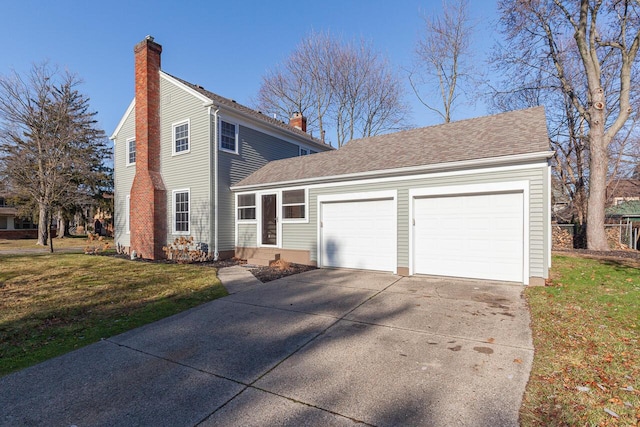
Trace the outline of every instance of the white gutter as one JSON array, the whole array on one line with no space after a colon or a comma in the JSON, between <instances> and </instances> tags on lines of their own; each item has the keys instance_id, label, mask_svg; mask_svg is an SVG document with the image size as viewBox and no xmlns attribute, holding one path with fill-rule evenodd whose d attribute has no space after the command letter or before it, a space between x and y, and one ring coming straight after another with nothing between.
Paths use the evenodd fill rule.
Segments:
<instances>
[{"instance_id":1,"label":"white gutter","mask_svg":"<svg viewBox=\"0 0 640 427\"><path fill-rule=\"evenodd\" d=\"M392 176L413 175L419 173L430 173L475 167L495 166L512 163L526 162L551 158L554 151L539 152L482 159L477 159L427 165L361 172L338 175L324 176L304 178L295 180L268 182L269 183L251 184L231 187L231 191L260 189L286 185L294 185L315 184L327 182L331 182L348 181L360 178L366 179Z\"/></svg>"}]
</instances>

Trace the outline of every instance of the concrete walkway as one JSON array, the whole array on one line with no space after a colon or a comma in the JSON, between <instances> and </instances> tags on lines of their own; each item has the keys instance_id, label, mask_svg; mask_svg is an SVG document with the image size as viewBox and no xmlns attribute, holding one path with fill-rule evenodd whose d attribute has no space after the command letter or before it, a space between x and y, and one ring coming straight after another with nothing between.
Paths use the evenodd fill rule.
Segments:
<instances>
[{"instance_id":1,"label":"concrete walkway","mask_svg":"<svg viewBox=\"0 0 640 427\"><path fill-rule=\"evenodd\" d=\"M242 266L220 269L220 276L232 295L163 320L105 340L0 379L0 425L93 426L141 425L192 426L337 425L518 426L518 412L533 358L528 311L521 296L522 285L423 277L403 278L389 274L339 270L316 270L261 285Z\"/></svg>"}]
</instances>

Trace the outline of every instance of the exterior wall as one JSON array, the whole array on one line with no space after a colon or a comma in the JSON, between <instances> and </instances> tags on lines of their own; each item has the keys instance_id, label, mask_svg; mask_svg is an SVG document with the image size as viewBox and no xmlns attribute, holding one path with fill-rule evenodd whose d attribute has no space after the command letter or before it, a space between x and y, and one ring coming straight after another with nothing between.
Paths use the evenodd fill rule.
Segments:
<instances>
[{"instance_id":1,"label":"exterior wall","mask_svg":"<svg viewBox=\"0 0 640 427\"><path fill-rule=\"evenodd\" d=\"M114 242L122 245L126 247L130 247L130 234L126 229L126 202L127 196L129 196L135 173L135 164L127 166L127 139L135 138L135 112L133 109L125 120L121 129L117 137L114 141Z\"/></svg>"},{"instance_id":2,"label":"exterior wall","mask_svg":"<svg viewBox=\"0 0 640 427\"><path fill-rule=\"evenodd\" d=\"M160 155L161 171L166 190L167 207L166 212L166 241L171 242L181 234L173 233L174 225L173 191L178 190L190 190L190 229L188 235L193 237L195 242L210 243L210 223L212 217L210 199L210 177L211 155L209 118L207 109L203 105L202 101L161 77L160 82L161 97L160 112L161 119L160 128L161 151ZM189 152L173 154L173 125L189 119Z\"/></svg>"},{"instance_id":3,"label":"exterior wall","mask_svg":"<svg viewBox=\"0 0 640 427\"><path fill-rule=\"evenodd\" d=\"M545 212L549 209L549 202L546 197L548 184L546 164L524 168L500 168L452 173L442 173L395 179L364 180L357 183L322 184L308 186L308 223L281 223L281 248L308 251L313 262L317 262L318 216L318 196L390 190L397 190L397 206L398 210L397 221L397 260L399 272L408 271L410 251L409 244L409 189L515 181L529 181L529 269L531 277L547 277L549 267L545 247L548 243L549 226ZM257 247L257 224L238 223L238 246Z\"/></svg>"},{"instance_id":4,"label":"exterior wall","mask_svg":"<svg viewBox=\"0 0 640 427\"><path fill-rule=\"evenodd\" d=\"M190 190L190 234L196 242L205 242L213 250L214 213L213 208L213 166L215 130L215 120L201 100L189 92L161 77L160 82L160 169L166 190L166 240L168 244L181 235L173 233L173 191L178 190ZM229 187L244 178L270 161L299 156L299 146L305 144L283 136L278 137L254 128L245 119L221 112L220 118L238 125L238 154L220 151L218 160L219 174L219 223L218 249L220 253L232 253L235 249L235 199ZM132 109L124 121L114 141L114 183L115 193L114 234L115 242L127 247L131 245L130 234L126 232L126 205L135 174L135 164L127 166L127 140L135 137L135 109ZM174 155L173 150L173 125L189 119L190 139L190 152Z\"/></svg>"},{"instance_id":5,"label":"exterior wall","mask_svg":"<svg viewBox=\"0 0 640 427\"><path fill-rule=\"evenodd\" d=\"M240 123L238 133L238 154L221 151L219 153L219 219L220 223L219 230L219 250L235 250L235 197L229 188L270 161L299 156L299 145L276 137L251 128ZM222 116L223 120L234 122L234 119Z\"/></svg>"}]
</instances>

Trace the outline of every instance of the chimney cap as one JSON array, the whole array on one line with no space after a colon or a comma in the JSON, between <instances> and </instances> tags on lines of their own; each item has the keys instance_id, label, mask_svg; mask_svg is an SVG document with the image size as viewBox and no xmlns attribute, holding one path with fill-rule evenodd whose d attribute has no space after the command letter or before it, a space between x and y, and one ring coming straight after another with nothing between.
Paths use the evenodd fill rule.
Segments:
<instances>
[{"instance_id":1,"label":"chimney cap","mask_svg":"<svg viewBox=\"0 0 640 427\"><path fill-rule=\"evenodd\" d=\"M150 35L147 35L145 38L145 39L150 41L154 41L154 37Z\"/></svg>"}]
</instances>

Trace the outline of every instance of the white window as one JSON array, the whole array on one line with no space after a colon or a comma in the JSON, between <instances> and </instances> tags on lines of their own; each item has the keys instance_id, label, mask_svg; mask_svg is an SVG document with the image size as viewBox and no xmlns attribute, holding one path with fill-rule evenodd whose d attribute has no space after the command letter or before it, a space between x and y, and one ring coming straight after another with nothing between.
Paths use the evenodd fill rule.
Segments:
<instances>
[{"instance_id":1,"label":"white window","mask_svg":"<svg viewBox=\"0 0 640 427\"><path fill-rule=\"evenodd\" d=\"M173 230L174 234L189 234L190 230L190 190L186 189L187 190L173 190Z\"/></svg>"},{"instance_id":2,"label":"white window","mask_svg":"<svg viewBox=\"0 0 640 427\"><path fill-rule=\"evenodd\" d=\"M189 119L172 125L173 143L173 154L175 155L189 152L190 148L190 124Z\"/></svg>"},{"instance_id":3,"label":"white window","mask_svg":"<svg viewBox=\"0 0 640 427\"><path fill-rule=\"evenodd\" d=\"M130 195L126 195L125 208L125 229L127 234L130 234Z\"/></svg>"},{"instance_id":4,"label":"white window","mask_svg":"<svg viewBox=\"0 0 640 427\"><path fill-rule=\"evenodd\" d=\"M306 195L304 189L300 189L298 190L282 191L282 211L283 219L306 219Z\"/></svg>"},{"instance_id":5,"label":"white window","mask_svg":"<svg viewBox=\"0 0 640 427\"><path fill-rule=\"evenodd\" d=\"M304 156L309 154L309 150L305 148L301 147L300 146L300 150L299 154L300 156Z\"/></svg>"},{"instance_id":6,"label":"white window","mask_svg":"<svg viewBox=\"0 0 640 427\"><path fill-rule=\"evenodd\" d=\"M238 220L256 220L256 199L255 194L242 194L238 196L237 202L238 216Z\"/></svg>"},{"instance_id":7,"label":"white window","mask_svg":"<svg viewBox=\"0 0 640 427\"><path fill-rule=\"evenodd\" d=\"M238 152L237 145L237 131L238 125L221 120L220 123L220 149L226 151L236 153Z\"/></svg>"},{"instance_id":8,"label":"white window","mask_svg":"<svg viewBox=\"0 0 640 427\"><path fill-rule=\"evenodd\" d=\"M127 151L127 159L126 164L127 166L134 165L136 162L136 143L135 138L129 138L131 139L127 139L126 143Z\"/></svg>"}]
</instances>

